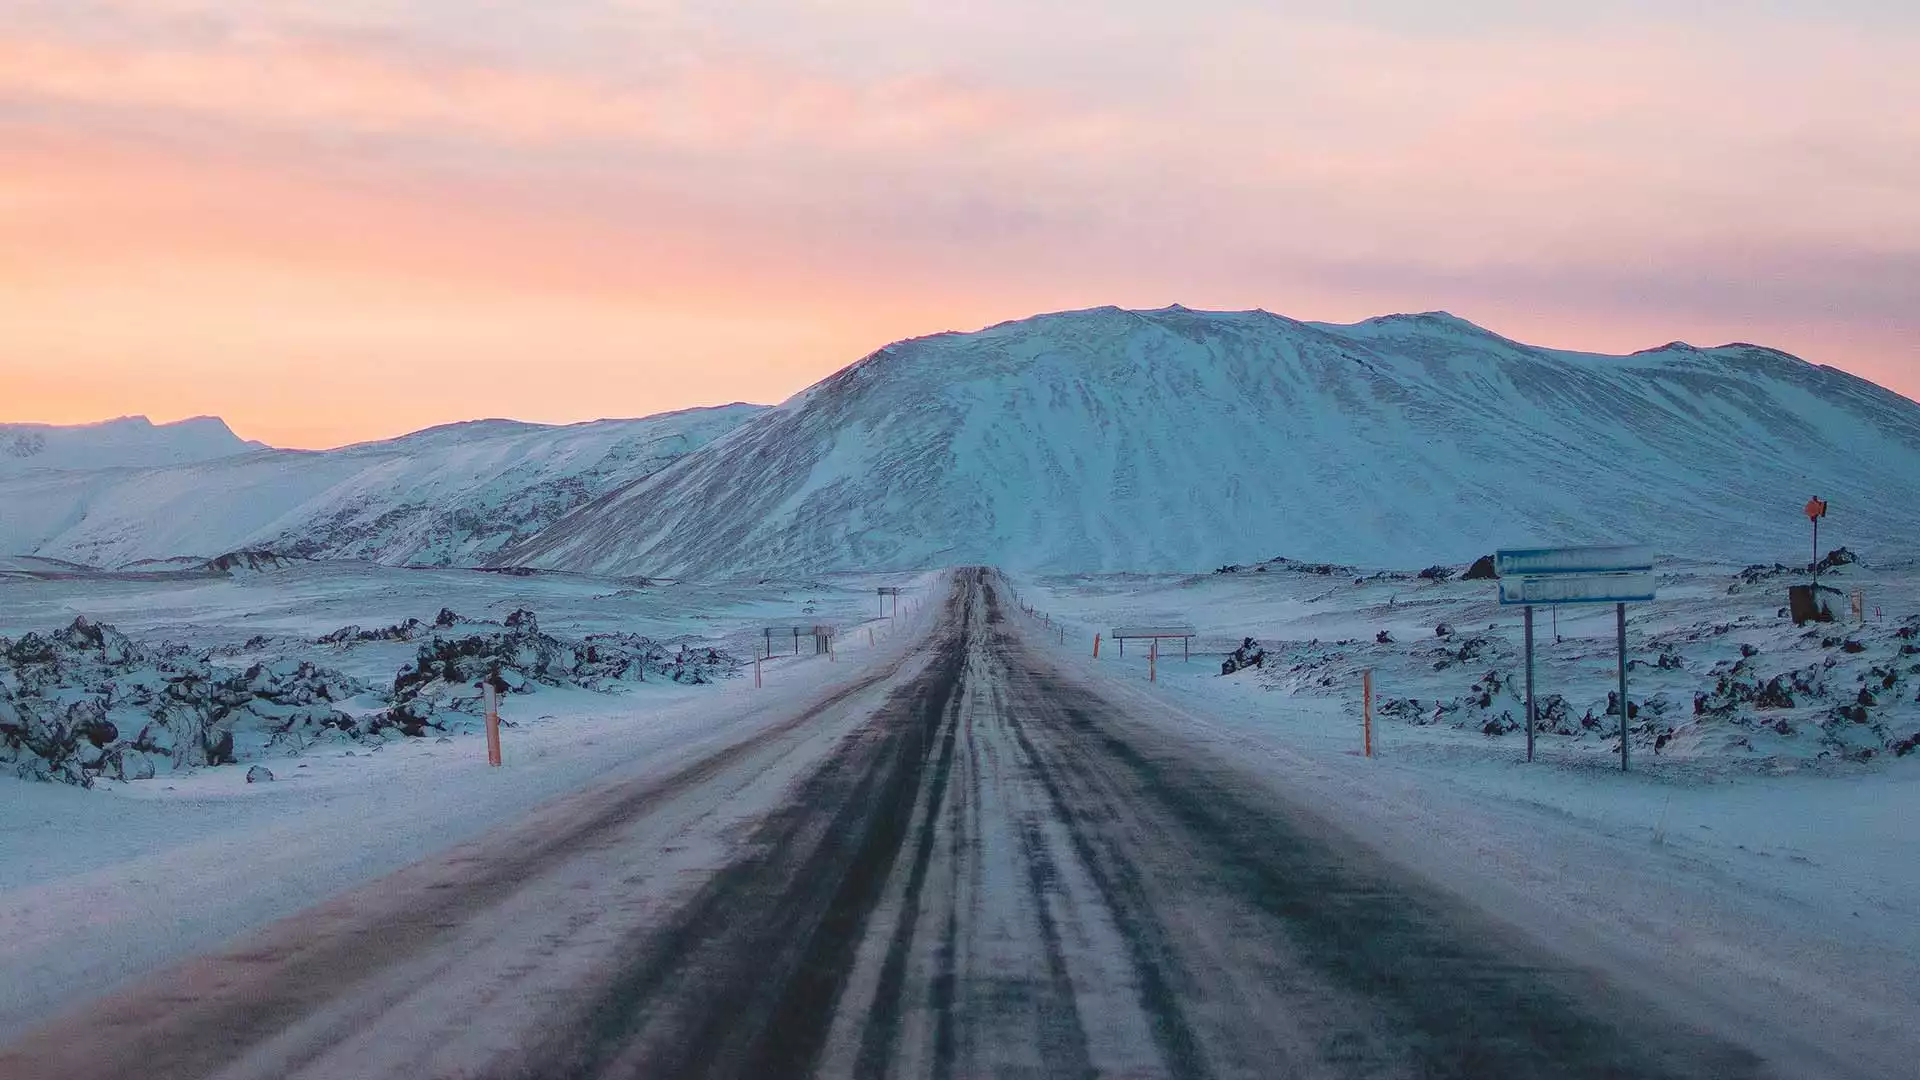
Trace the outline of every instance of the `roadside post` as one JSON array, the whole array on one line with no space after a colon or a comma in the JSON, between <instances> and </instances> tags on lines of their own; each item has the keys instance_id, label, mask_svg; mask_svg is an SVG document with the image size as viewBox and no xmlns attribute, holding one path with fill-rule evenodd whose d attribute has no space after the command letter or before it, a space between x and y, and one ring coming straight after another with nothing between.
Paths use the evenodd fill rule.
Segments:
<instances>
[{"instance_id":1,"label":"roadside post","mask_svg":"<svg viewBox=\"0 0 1920 1080\"><path fill-rule=\"evenodd\" d=\"M1101 636L1097 631L1094 638L1092 658L1096 660L1099 658L1101 640Z\"/></svg>"},{"instance_id":2,"label":"roadside post","mask_svg":"<svg viewBox=\"0 0 1920 1080\"><path fill-rule=\"evenodd\" d=\"M1158 638L1151 639L1149 659L1149 682L1157 682L1157 652Z\"/></svg>"},{"instance_id":3,"label":"roadside post","mask_svg":"<svg viewBox=\"0 0 1920 1080\"><path fill-rule=\"evenodd\" d=\"M756 688L761 688L763 684L761 666L762 660L757 654L754 663L754 684Z\"/></svg>"},{"instance_id":4,"label":"roadside post","mask_svg":"<svg viewBox=\"0 0 1920 1080\"><path fill-rule=\"evenodd\" d=\"M498 692L490 675L485 684L485 725L489 766L500 767L503 763L500 735L500 721L498 713Z\"/></svg>"},{"instance_id":5,"label":"roadside post","mask_svg":"<svg viewBox=\"0 0 1920 1080\"><path fill-rule=\"evenodd\" d=\"M1617 610L1619 662L1617 703L1620 715L1621 770L1629 768L1629 729L1631 708L1627 694L1626 604L1650 602L1655 598L1652 549L1643 545L1500 551L1496 558L1501 605L1525 607L1528 761L1533 760L1536 707L1533 637L1533 607L1581 604L1613 604Z\"/></svg>"},{"instance_id":6,"label":"roadside post","mask_svg":"<svg viewBox=\"0 0 1920 1080\"><path fill-rule=\"evenodd\" d=\"M1373 708L1373 674L1371 668L1363 670L1363 749L1365 757L1372 758L1371 727Z\"/></svg>"}]
</instances>

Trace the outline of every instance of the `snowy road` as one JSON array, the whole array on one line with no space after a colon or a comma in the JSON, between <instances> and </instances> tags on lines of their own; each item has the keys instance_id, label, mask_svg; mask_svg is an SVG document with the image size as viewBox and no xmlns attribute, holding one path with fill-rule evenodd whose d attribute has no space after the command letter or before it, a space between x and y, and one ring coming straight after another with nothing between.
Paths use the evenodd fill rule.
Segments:
<instances>
[{"instance_id":1,"label":"snowy road","mask_svg":"<svg viewBox=\"0 0 1920 1080\"><path fill-rule=\"evenodd\" d=\"M41 1028L0 1052L0 1077L395 1077L1180 1076L1740 1077L1765 1071L1750 1053L1674 1020L1598 975L1560 962L1496 921L1428 887L1224 761L1190 749L1151 716L1121 708L1022 636L988 572L957 576L944 613L921 651L795 708L791 716L674 773L560 799L525 821L269 927L220 953L166 970Z\"/></svg>"}]
</instances>

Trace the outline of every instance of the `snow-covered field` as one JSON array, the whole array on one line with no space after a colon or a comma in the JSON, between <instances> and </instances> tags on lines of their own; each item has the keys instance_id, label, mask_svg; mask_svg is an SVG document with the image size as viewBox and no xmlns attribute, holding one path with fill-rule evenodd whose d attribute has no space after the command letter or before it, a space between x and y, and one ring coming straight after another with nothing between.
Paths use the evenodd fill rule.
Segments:
<instances>
[{"instance_id":1,"label":"snow-covered field","mask_svg":"<svg viewBox=\"0 0 1920 1080\"><path fill-rule=\"evenodd\" d=\"M1866 620L1797 629L1779 613L1791 575L1737 588L1737 567L1663 564L1660 600L1630 612L1631 699L1637 704L1631 773L1619 772L1616 714L1589 729L1579 718L1604 711L1616 677L1613 610L1569 609L1540 620L1539 694L1563 694L1571 703L1571 734L1540 733L1535 764L1525 763L1525 734L1489 720L1521 715L1520 612L1499 608L1493 581L1369 580L1280 570L1192 576L1081 576L1022 580L1021 601L1047 614L1057 647L1192 734L1321 805L1401 860L1597 965L1670 973L1657 992L1676 1006L1740 1010L1756 1027L1815 1024L1900 1060L1920 998L1920 755L1886 748L1920 734L1920 639L1899 636L1920 612L1920 563L1846 566L1827 581L1866 593ZM1199 633L1190 663L1171 642L1150 685L1144 642L1091 657L1092 637L1119 624L1191 622ZM1374 715L1374 759L1362 757L1361 669L1374 670L1376 701L1419 699L1420 708ZM1251 636L1266 650L1263 665L1222 677L1224 656ZM1777 675L1791 702L1756 703L1723 686L1771 687ZM1865 723L1856 722L1863 680L1877 688ZM1467 640L1481 641L1472 660L1457 658ZM1501 689L1488 695L1488 673L1500 672Z\"/></svg>"},{"instance_id":2,"label":"snow-covered field","mask_svg":"<svg viewBox=\"0 0 1920 1080\"><path fill-rule=\"evenodd\" d=\"M1019 580L1020 599L1050 616L1034 633L1135 705L1318 807L1398 860L1679 1011L1748 1017L1754 1031L1823 1029L1894 1061L1913 1044L1908 1018L1920 1007L1920 755L1897 749L1920 730L1920 640L1901 636L1920 609L1920 564L1871 559L1833 571L1829 583L1865 594L1867 620L1797 629L1778 614L1791 573L1748 580L1736 566L1662 564L1660 601L1632 612L1633 771L1622 775L1606 699L1614 685L1611 611L1564 612L1540 618L1540 694L1563 696L1569 722L1540 734L1535 764L1505 717L1518 715L1519 614L1496 605L1494 583L1270 566L1203 575L1061 577ZM245 743L239 765L161 769L151 781L100 778L92 788L0 778L0 1040L64 1006L478 835L570 791L679 763L753 729L772 708L846 680L914 643L914 628L876 620L875 584L926 585L926 578L857 576L722 586L650 585L563 574L520 575L330 563L205 578L0 581L0 637L49 632L83 616L149 646L165 641L224 666L310 660L378 692L430 642L441 607L467 620L446 632L497 631L520 609L537 613L540 632L570 643L613 632L730 658L706 682L560 679L505 698L507 769L489 770L469 717L413 738L392 729L298 748ZM1093 633L1136 622L1192 622L1199 633L1191 662L1164 650L1151 685L1140 645L1090 656ZM756 691L750 664L765 625L839 624L839 655L776 658ZM1375 758L1360 756L1361 669L1376 674ZM413 640L317 641L347 626L375 630L424 622ZM1263 663L1222 677L1221 660L1253 637ZM271 768L274 781L247 783L248 764Z\"/></svg>"},{"instance_id":3,"label":"snow-covered field","mask_svg":"<svg viewBox=\"0 0 1920 1080\"><path fill-rule=\"evenodd\" d=\"M0 776L0 967L0 1040L55 1008L461 842L551 799L614 774L664 769L753 725L766 705L830 686L907 643L908 636L877 617L876 584L917 587L921 579L901 575L699 588L553 575L526 577L471 571L405 570L365 564L319 563L227 578L131 580L0 581L0 637L45 634L83 616L149 646L170 641L221 666L312 661L376 689L433 639L431 626L415 641L314 642L344 626L389 627L451 608L469 619L502 622L517 609L534 611L544 633L574 639L613 632L723 653L735 662L708 682L612 680L596 691L563 681L504 696L506 769L487 768L483 741L469 718L412 738L393 728L352 739L316 740L300 748L240 743L238 765L160 767L153 779L125 782L102 774L91 789ZM832 659L778 638L756 691L752 661L767 625L837 624L842 636ZM273 782L248 782L250 765L270 769Z\"/></svg>"}]
</instances>

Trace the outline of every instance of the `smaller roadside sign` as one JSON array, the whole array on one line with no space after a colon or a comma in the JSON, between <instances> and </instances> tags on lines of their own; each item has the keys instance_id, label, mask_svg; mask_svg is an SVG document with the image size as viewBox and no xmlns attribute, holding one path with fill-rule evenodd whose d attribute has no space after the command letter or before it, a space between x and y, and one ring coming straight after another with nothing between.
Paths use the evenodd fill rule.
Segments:
<instances>
[{"instance_id":1,"label":"smaller roadside sign","mask_svg":"<svg viewBox=\"0 0 1920 1080\"><path fill-rule=\"evenodd\" d=\"M1149 626L1114 627L1109 636L1114 640L1156 638L1190 638L1196 635L1192 625L1160 625Z\"/></svg>"},{"instance_id":2,"label":"smaller roadside sign","mask_svg":"<svg viewBox=\"0 0 1920 1080\"><path fill-rule=\"evenodd\" d=\"M1655 598L1652 548L1641 545L1545 549L1502 550L1495 558L1500 578L1500 604L1512 606L1540 606L1586 604L1647 603Z\"/></svg>"},{"instance_id":3,"label":"smaller roadside sign","mask_svg":"<svg viewBox=\"0 0 1920 1080\"><path fill-rule=\"evenodd\" d=\"M1815 496L1809 502L1805 508L1806 515L1812 520L1816 522L1827 514L1829 507L1827 502Z\"/></svg>"}]
</instances>

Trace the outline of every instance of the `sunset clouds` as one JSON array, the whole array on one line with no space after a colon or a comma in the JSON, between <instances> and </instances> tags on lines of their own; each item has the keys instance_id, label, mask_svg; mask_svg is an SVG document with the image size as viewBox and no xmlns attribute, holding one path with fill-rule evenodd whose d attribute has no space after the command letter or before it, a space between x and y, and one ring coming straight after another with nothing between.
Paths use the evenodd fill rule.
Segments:
<instances>
[{"instance_id":1,"label":"sunset clouds","mask_svg":"<svg viewBox=\"0 0 1920 1080\"><path fill-rule=\"evenodd\" d=\"M1757 4L1736 19L1706 6L1589 5L1577 19L1504 3L1356 5L1339 21L1264 5L758 3L707 5L621 0L530 5L26 1L0 11L0 419L79 420L123 412L224 414L247 436L317 446L481 414L571 420L739 398L775 400L891 338L1093 303L1267 308L1314 319L1444 307L1518 338L1567 347L1632 349L1671 340L1759 340L1920 393L1920 28L1895 5Z\"/></svg>"}]
</instances>

